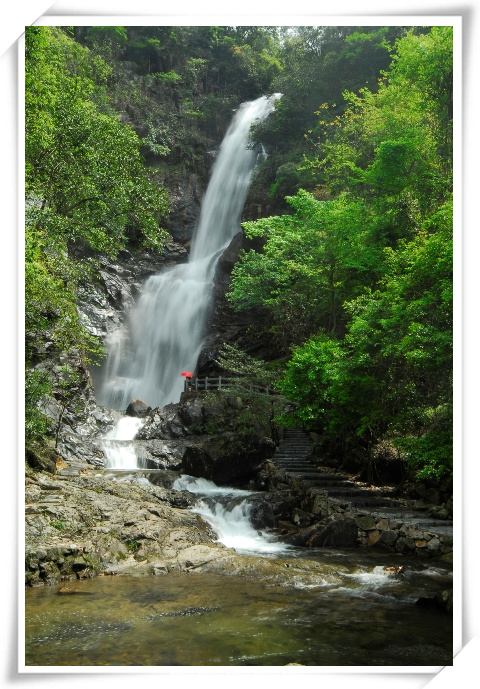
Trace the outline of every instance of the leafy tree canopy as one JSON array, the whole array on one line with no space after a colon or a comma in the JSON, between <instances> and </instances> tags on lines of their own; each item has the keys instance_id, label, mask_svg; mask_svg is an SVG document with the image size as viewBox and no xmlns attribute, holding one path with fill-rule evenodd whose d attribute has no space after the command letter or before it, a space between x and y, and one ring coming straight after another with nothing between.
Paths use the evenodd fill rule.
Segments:
<instances>
[{"instance_id":1,"label":"leafy tree canopy","mask_svg":"<svg viewBox=\"0 0 480 689\"><path fill-rule=\"evenodd\" d=\"M78 280L87 278L90 260L76 260L73 256L100 251L113 256L132 239L158 250L162 250L167 234L160 224L170 209L166 191L158 187L142 161L138 135L105 108L104 87L111 75L111 69L102 58L76 42L67 32L55 27L28 27L26 31L25 113L26 221L25 250L25 313L27 384L26 389L27 435L32 438L46 430L46 420L39 412L39 404L61 379L66 391L74 371L58 373L58 357L70 352L84 358L99 351L99 344L85 333L79 321L75 297Z\"/></svg>"},{"instance_id":2,"label":"leafy tree canopy","mask_svg":"<svg viewBox=\"0 0 480 689\"><path fill-rule=\"evenodd\" d=\"M325 69L329 62L343 64L389 49L390 70L379 70L376 87L343 92L344 107L327 101L316 111L321 120L307 132L302 166L291 162L277 171L289 185L310 172L310 191L302 190L285 198L291 213L244 223L245 235L263 238L264 249L245 253L234 269L229 299L236 308L263 307L283 353L293 350L279 389L299 406L291 419L321 433L333 453L342 458L353 452L362 454L370 481L373 477L373 451L382 439L398 447L421 477L447 478L452 472L452 100L452 27L434 27L420 31L411 29L392 44L383 28L368 33L358 29L342 37L342 47L321 63ZM319 65L323 55L319 38L326 35L298 32L290 48L314 51ZM290 106L284 98L273 126L278 126Z\"/></svg>"}]
</instances>

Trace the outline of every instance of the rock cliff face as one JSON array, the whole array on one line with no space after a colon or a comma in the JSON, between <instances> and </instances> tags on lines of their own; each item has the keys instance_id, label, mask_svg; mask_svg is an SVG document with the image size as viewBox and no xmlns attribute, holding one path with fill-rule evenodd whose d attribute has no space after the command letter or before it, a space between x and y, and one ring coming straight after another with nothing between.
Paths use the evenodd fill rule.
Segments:
<instances>
[{"instance_id":1,"label":"rock cliff face","mask_svg":"<svg viewBox=\"0 0 480 689\"><path fill-rule=\"evenodd\" d=\"M191 240L199 217L201 201L204 193L204 190L197 175L191 174L192 175L181 177L175 177L168 181L169 194L171 205L171 212L166 228L172 236L174 241L185 247Z\"/></svg>"},{"instance_id":2,"label":"rock cliff face","mask_svg":"<svg viewBox=\"0 0 480 689\"><path fill-rule=\"evenodd\" d=\"M211 375L219 371L216 362L219 350L224 343L237 344L243 348L247 353L261 355L266 359L275 358L276 352L269 333L267 315L259 309L241 312L235 311L226 296L230 288L233 268L242 252L251 249L259 249L262 243L258 240L252 241L247 239L242 230L233 237L230 244L223 253L218 262L212 294L212 302L205 343L198 360L198 376Z\"/></svg>"}]
</instances>

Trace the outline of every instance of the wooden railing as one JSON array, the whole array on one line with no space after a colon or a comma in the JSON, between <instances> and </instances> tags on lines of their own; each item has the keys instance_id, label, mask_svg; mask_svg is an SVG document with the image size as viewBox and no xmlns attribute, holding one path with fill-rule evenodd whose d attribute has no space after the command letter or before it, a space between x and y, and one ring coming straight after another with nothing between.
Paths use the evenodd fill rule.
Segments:
<instances>
[{"instance_id":1,"label":"wooden railing","mask_svg":"<svg viewBox=\"0 0 480 689\"><path fill-rule=\"evenodd\" d=\"M231 388L246 392L257 392L269 395L279 395L278 391L272 387L268 386L253 385L239 378L225 377L227 376L210 377L207 376L199 378L188 378L185 380L184 389L185 392L196 391L221 390Z\"/></svg>"}]
</instances>

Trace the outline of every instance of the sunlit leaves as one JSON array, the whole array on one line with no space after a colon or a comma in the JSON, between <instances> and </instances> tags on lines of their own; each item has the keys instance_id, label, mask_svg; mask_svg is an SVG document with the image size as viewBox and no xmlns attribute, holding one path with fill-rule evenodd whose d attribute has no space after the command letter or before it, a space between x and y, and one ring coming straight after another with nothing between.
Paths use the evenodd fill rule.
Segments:
<instances>
[{"instance_id":1,"label":"sunlit leaves","mask_svg":"<svg viewBox=\"0 0 480 689\"><path fill-rule=\"evenodd\" d=\"M262 252L251 250L244 255L234 268L230 300L238 309L262 306L268 309L273 319L273 329L281 346L287 351L290 346L299 344L320 328L332 333L341 334L346 323L342 306L344 300L375 280L379 275L382 257L381 246L375 245L372 239L373 228L366 208L360 203L350 203L343 197L327 202L317 201L310 193L300 190L296 196L287 199L296 214L266 218L243 224L247 237L263 236L266 242Z\"/></svg>"},{"instance_id":2,"label":"sunlit leaves","mask_svg":"<svg viewBox=\"0 0 480 689\"><path fill-rule=\"evenodd\" d=\"M140 141L132 129L121 124L117 117L102 111L98 104L103 102L103 87L111 70L98 55L93 55L58 27L26 27L25 117L26 187L25 284L25 313L26 359L31 384L27 391L27 420L31 434L41 434L48 428L37 408L40 399L58 385L44 367L41 374L33 366L48 364L51 373L54 359L73 351L85 361L100 350L98 342L87 334L80 325L75 296L78 282L87 276L89 260L75 260L71 254L72 247L115 254L133 237L160 251L167 236L160 223L169 211L166 192L155 183L146 169L140 155ZM118 42L125 33L110 34Z\"/></svg>"},{"instance_id":3,"label":"sunlit leaves","mask_svg":"<svg viewBox=\"0 0 480 689\"><path fill-rule=\"evenodd\" d=\"M389 437L406 455L407 460L424 476L439 477L449 475L452 465L451 427L452 419L451 391L452 387L452 248L451 203L446 203L425 225L422 232L411 242L403 242L398 250L387 249L385 274L376 290L371 290L344 305L351 318L345 338L339 342L324 335L315 336L294 351L281 386L283 392L299 403L296 418L323 432L325 438L335 445L340 440L353 448L356 437L366 449L383 437Z\"/></svg>"}]
</instances>

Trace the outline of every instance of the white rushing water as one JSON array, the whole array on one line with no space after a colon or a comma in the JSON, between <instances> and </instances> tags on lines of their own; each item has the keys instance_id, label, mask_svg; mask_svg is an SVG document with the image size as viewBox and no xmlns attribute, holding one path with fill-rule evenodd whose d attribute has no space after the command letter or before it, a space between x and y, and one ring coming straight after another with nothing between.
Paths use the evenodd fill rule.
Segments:
<instances>
[{"instance_id":1,"label":"white rushing water","mask_svg":"<svg viewBox=\"0 0 480 689\"><path fill-rule=\"evenodd\" d=\"M218 537L218 541L235 550L252 553L263 554L287 552L290 548L287 544L275 540L263 532L259 532L253 527L250 519L251 505L245 500L239 503L225 505L220 502L208 502L201 499L192 510L210 524Z\"/></svg>"},{"instance_id":2,"label":"white rushing water","mask_svg":"<svg viewBox=\"0 0 480 689\"><path fill-rule=\"evenodd\" d=\"M144 424L144 420L136 417L125 416L120 418L114 427L105 437L102 444L107 461L106 466L107 469L127 470L136 469L138 465L136 450L133 440L140 429Z\"/></svg>"},{"instance_id":3,"label":"white rushing water","mask_svg":"<svg viewBox=\"0 0 480 689\"><path fill-rule=\"evenodd\" d=\"M129 318L129 334L121 330L111 334L107 342L108 358L104 370L104 380L98 391L99 404L123 411L133 398L139 397L153 407L161 406L178 401L185 381L180 375L182 371L195 369L205 335L205 327L216 264L220 255L240 229L240 221L253 170L259 153L248 147L250 126L253 122L264 119L273 109L277 96L262 97L239 108L223 140L202 205L199 221L193 237L189 262L166 269L146 281L142 295Z\"/></svg>"},{"instance_id":4,"label":"white rushing water","mask_svg":"<svg viewBox=\"0 0 480 689\"><path fill-rule=\"evenodd\" d=\"M172 487L176 490L186 490L192 493L207 496L243 496L245 497L252 494L253 492L231 487L223 487L217 486L214 482L204 478L188 476L184 474L175 480Z\"/></svg>"},{"instance_id":5,"label":"white rushing water","mask_svg":"<svg viewBox=\"0 0 480 689\"><path fill-rule=\"evenodd\" d=\"M291 549L288 545L277 541L267 533L261 532L254 528L251 521L252 504L247 499L253 492L227 487L220 487L206 479L183 475L174 482L173 486L174 490L186 490L200 496L192 511L202 517L212 528L218 536L218 541L231 548L244 552L262 554L284 553Z\"/></svg>"}]
</instances>

